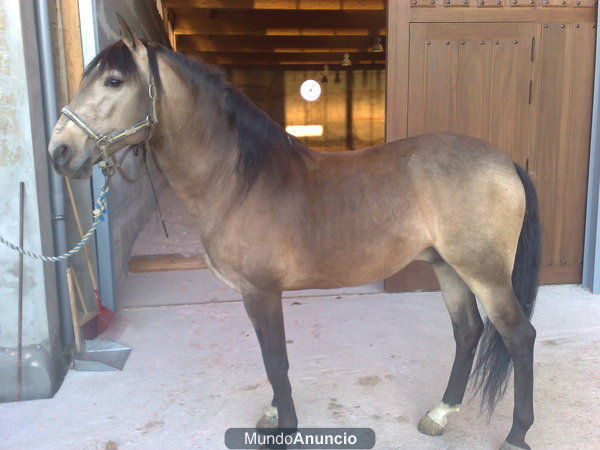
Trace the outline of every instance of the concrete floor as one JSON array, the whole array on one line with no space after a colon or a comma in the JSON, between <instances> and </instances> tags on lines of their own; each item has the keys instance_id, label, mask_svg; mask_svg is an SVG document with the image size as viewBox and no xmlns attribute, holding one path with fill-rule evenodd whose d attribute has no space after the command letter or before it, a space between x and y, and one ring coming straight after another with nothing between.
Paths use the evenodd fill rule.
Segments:
<instances>
[{"instance_id":1,"label":"concrete floor","mask_svg":"<svg viewBox=\"0 0 600 450\"><path fill-rule=\"evenodd\" d=\"M229 427L252 426L271 397L254 334L240 302L232 298L222 303L194 304L205 294L199 290L191 299L189 290L157 290L151 304L138 303L120 311L112 328L103 336L134 348L123 372L99 373L70 372L54 399L0 405L0 447L4 449L138 449L223 448L223 432ZM477 400L465 405L460 413L451 417L445 435L436 438L419 435L415 426L421 415L440 401L452 361L453 343L449 320L439 293L384 294L359 292L340 296L291 298L284 300L292 383L300 426L345 426L372 427L377 435L377 449L495 449L501 444L511 424L512 394L503 399L491 421L478 414ZM600 355L600 298L574 286L542 287L533 320L538 330L535 364L536 383L535 390L536 421L527 440L534 449L600 448L600 433L597 413L600 400L598 374ZM168 273L153 274L153 283L168 284ZM157 306L161 304L184 304L180 306ZM140 282L132 277L126 283Z\"/></svg>"}]
</instances>

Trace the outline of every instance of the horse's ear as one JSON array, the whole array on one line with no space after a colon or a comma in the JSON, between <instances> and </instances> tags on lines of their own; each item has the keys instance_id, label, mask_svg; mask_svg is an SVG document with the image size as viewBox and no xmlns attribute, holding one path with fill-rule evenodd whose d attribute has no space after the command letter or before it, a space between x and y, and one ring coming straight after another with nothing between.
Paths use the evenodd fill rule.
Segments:
<instances>
[{"instance_id":1,"label":"horse's ear","mask_svg":"<svg viewBox=\"0 0 600 450\"><path fill-rule=\"evenodd\" d=\"M142 43L135 35L125 21L119 14L118 17L120 33L120 36L122 40L133 53L138 52L142 47Z\"/></svg>"}]
</instances>

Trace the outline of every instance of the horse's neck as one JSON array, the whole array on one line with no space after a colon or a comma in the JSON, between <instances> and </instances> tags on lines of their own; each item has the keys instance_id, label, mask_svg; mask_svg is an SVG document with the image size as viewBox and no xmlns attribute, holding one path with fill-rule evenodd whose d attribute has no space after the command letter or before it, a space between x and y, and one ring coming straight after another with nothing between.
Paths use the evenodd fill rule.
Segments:
<instances>
[{"instance_id":1,"label":"horse's neck","mask_svg":"<svg viewBox=\"0 0 600 450\"><path fill-rule=\"evenodd\" d=\"M200 219L202 228L212 228L219 217L224 214L224 209L230 204L236 188L237 179L233 168L235 161L232 145L234 141L226 126L214 129L220 122L215 113L220 110L208 101L193 101L196 97L189 86L185 85L179 76L174 79L165 70L166 76L163 80L163 84L166 88L161 101L160 122L153 145L157 162L164 172L171 186L190 212Z\"/></svg>"}]
</instances>

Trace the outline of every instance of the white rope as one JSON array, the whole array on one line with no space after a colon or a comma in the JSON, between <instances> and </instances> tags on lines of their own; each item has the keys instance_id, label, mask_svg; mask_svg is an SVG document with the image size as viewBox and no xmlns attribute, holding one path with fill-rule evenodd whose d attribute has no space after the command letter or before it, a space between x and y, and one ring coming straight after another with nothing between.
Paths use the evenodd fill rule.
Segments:
<instances>
[{"instance_id":1,"label":"white rope","mask_svg":"<svg viewBox=\"0 0 600 450\"><path fill-rule=\"evenodd\" d=\"M47 262L54 262L63 261L69 258L81 250L85 244L93 235L98 225L103 219L103 217L108 210L107 198L109 191L109 185L108 187L109 178L107 177L105 182L101 189L97 199L93 213L94 219L91 226L79 242L70 250L59 256L47 256L28 251L19 246L12 243L0 235L0 242L4 244L8 247L24 255Z\"/></svg>"}]
</instances>

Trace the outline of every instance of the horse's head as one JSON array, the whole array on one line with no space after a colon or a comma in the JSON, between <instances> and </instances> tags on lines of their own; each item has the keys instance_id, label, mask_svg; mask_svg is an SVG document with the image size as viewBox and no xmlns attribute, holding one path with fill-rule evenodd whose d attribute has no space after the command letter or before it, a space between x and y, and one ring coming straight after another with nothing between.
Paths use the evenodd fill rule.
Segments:
<instances>
[{"instance_id":1,"label":"horse's head","mask_svg":"<svg viewBox=\"0 0 600 450\"><path fill-rule=\"evenodd\" d=\"M75 178L84 178L90 176L93 165L127 146L141 143L148 138L155 120L154 113L156 90L146 47L132 32L125 22L119 17L121 40L102 51L90 64L86 70L80 88L70 104L65 108L54 129L48 149L53 166L62 175Z\"/></svg>"}]
</instances>

